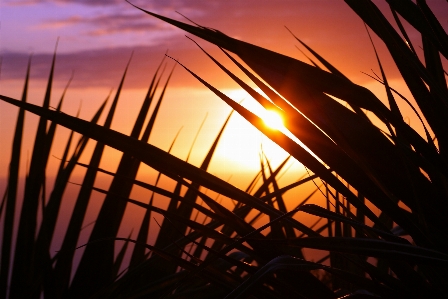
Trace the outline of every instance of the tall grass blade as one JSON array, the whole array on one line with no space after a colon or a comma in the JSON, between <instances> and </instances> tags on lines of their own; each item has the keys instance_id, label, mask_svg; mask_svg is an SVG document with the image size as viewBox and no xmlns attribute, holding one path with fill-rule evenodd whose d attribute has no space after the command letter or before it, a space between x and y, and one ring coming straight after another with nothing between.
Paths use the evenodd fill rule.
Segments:
<instances>
[{"instance_id":1,"label":"tall grass blade","mask_svg":"<svg viewBox=\"0 0 448 299\"><path fill-rule=\"evenodd\" d=\"M281 193L276 196L276 200L278 207L278 209L284 213L287 213L286 205ZM287 225L282 225L283 229L285 230L285 234L286 238L291 238L296 237L294 231L291 226ZM274 192L275 192L279 193L280 189L276 180L274 179L272 184ZM269 161L267 158L266 160L269 171L271 178L274 174ZM290 156L285 160L286 161L288 160Z\"/></svg>"},{"instance_id":2,"label":"tall grass blade","mask_svg":"<svg viewBox=\"0 0 448 299\"><path fill-rule=\"evenodd\" d=\"M286 27L286 28L296 40L306 48L314 57L328 69L331 73L349 81L351 81L344 75L335 67L326 60L311 48L307 45L295 35L294 35L290 29Z\"/></svg>"},{"instance_id":3,"label":"tall grass blade","mask_svg":"<svg viewBox=\"0 0 448 299\"><path fill-rule=\"evenodd\" d=\"M31 267L33 276L32 280L37 284L37 282L41 284L45 274L49 275L51 271L51 259L49 250L51 241L53 234L53 229L56 221L56 217L47 217L47 208L45 186L45 177L44 175L42 186L41 200L42 216L42 220L36 241L34 247L34 254ZM46 133L46 147L44 155L48 159L56 130L57 124L52 121ZM55 111L60 113L65 95L73 77L72 75L65 87L62 94L58 105ZM37 297L40 290L36 289L35 291ZM65 151L67 154L68 150L68 146Z\"/></svg>"},{"instance_id":4,"label":"tall grass blade","mask_svg":"<svg viewBox=\"0 0 448 299\"><path fill-rule=\"evenodd\" d=\"M267 178L266 175L265 167L263 159L264 152L263 152L261 148L260 159L260 163L263 182L264 191L263 191L266 196L269 197L270 193L270 184L266 185ZM271 226L271 230L268 236L268 237L273 238L284 238L285 236L282 229L282 225L279 222L275 223ZM272 207L274 207L274 202L273 198L269 198L265 201ZM270 216L270 221L273 221L275 218L272 216ZM284 213L286 213L287 212L283 209L278 209ZM275 183L275 180L274 180L272 185L276 184Z\"/></svg>"},{"instance_id":5,"label":"tall grass blade","mask_svg":"<svg viewBox=\"0 0 448 299\"><path fill-rule=\"evenodd\" d=\"M80 261L72 282L68 291L69 296L86 296L93 293L96 290L108 284L113 280L112 273L113 263L114 257L112 252L105 251L103 254L95 255L94 251L99 248L95 245L91 246L87 246ZM96 176L96 171L89 169L86 174L80 191L75 206L69 226L70 232L68 230L66 235L68 239L65 249L68 255L67 263L71 261L79 234L81 225L82 225ZM104 125L104 129L109 129L111 125L116 108L132 55L131 55L122 77L115 96ZM105 144L98 142L92 155L90 163L94 169L98 167L104 150ZM66 269L71 267L64 266L62 269ZM93 230L90 239L92 238Z\"/></svg>"},{"instance_id":6,"label":"tall grass blade","mask_svg":"<svg viewBox=\"0 0 448 299\"><path fill-rule=\"evenodd\" d=\"M55 179L55 185L51 193L47 204L45 208L45 216L42 221L41 228L36 242L36 246L44 247L41 251L48 252L44 255L49 254L49 243L54 234L57 219L60 214L60 207L65 190L70 177L78 161L86 146L89 139L85 137L81 137L77 144L75 151L66 165L64 167L70 146L71 140L74 132L72 130L63 156L61 162L59 170ZM51 273L47 274L44 279L45 281L44 292L45 296L54 297L56 293L61 286L58 282L61 277L54 274L52 270ZM105 100L91 120L91 123L97 123L105 107L107 100ZM59 287L55 287L56 284Z\"/></svg>"},{"instance_id":7,"label":"tall grass blade","mask_svg":"<svg viewBox=\"0 0 448 299\"><path fill-rule=\"evenodd\" d=\"M314 277L308 277L304 278L302 274L306 273L313 268L323 266L308 262L301 259L297 259L287 256L280 256L273 259L259 269L259 271L246 280L224 298L228 299L245 298L252 294L255 288L262 284L262 282L267 280L267 277L274 273L281 273L283 269L293 270L288 273L295 280L294 293L294 298L336 298L335 294ZM287 285L290 287L293 285Z\"/></svg>"},{"instance_id":8,"label":"tall grass blade","mask_svg":"<svg viewBox=\"0 0 448 299\"><path fill-rule=\"evenodd\" d=\"M147 209L145 213L144 217L140 226L135 246L132 253L131 260L129 264L129 268L134 268L140 264L144 261L146 256L145 252L146 248L140 244L144 243L146 245L148 237L151 215L151 210ZM152 193L149 203L149 207L153 205L154 193Z\"/></svg>"},{"instance_id":9,"label":"tall grass blade","mask_svg":"<svg viewBox=\"0 0 448 299\"><path fill-rule=\"evenodd\" d=\"M346 223L355 228L357 232L359 232L361 237L368 237L378 239L381 237L386 240L409 245L411 244L408 241L395 235L391 233L385 232L384 230L380 230L373 228L355 220L336 212L328 211L328 210L313 204L308 204L302 206L299 210L310 214L322 217L343 223Z\"/></svg>"},{"instance_id":10,"label":"tall grass blade","mask_svg":"<svg viewBox=\"0 0 448 299\"><path fill-rule=\"evenodd\" d=\"M79 191L66 233L65 234L53 273L53 283L59 288L53 288L47 291L52 292L55 296L60 297L66 292L69 286L69 282L72 269L72 263L74 252L78 239L90 197L91 191L87 186L92 186L96 176L96 170L87 170L83 180L84 185ZM78 150L74 155L66 168L67 172L71 172L76 164L85 146L88 139L84 136L79 142ZM98 166L104 149L104 144L98 143L94 149L90 162L91 167ZM111 107L105 123L106 128L110 126L116 105L116 97ZM108 96L94 118L97 121L109 97ZM69 178L69 175L64 177L65 185ZM55 202L61 200L57 199Z\"/></svg>"},{"instance_id":11,"label":"tall grass blade","mask_svg":"<svg viewBox=\"0 0 448 299\"><path fill-rule=\"evenodd\" d=\"M119 251L115 260L114 263L112 275L114 277L118 277L120 268L121 267L127 250L129 243L129 241L125 241L125 242L122 247ZM131 231L128 237L129 240L132 234L132 231Z\"/></svg>"},{"instance_id":12,"label":"tall grass blade","mask_svg":"<svg viewBox=\"0 0 448 299\"><path fill-rule=\"evenodd\" d=\"M46 136L47 119L44 117L40 117L36 134L29 170L28 176L26 180L22 208L20 215L19 225L16 242L10 289L10 298L30 298L36 295L36 290L33 289L31 265L34 254L34 240L36 231L39 200L42 185L44 182L46 165L48 160L47 154L49 150L48 143ZM56 55L56 49L55 49L42 108L49 109Z\"/></svg>"},{"instance_id":13,"label":"tall grass blade","mask_svg":"<svg viewBox=\"0 0 448 299\"><path fill-rule=\"evenodd\" d=\"M24 109L20 108L16 123L16 125L13 142L8 177L8 181L5 200L6 203L4 220L2 232L2 245L1 256L0 279L0 297L6 297L7 292L7 288L10 272L10 267L12 244L12 238L14 221L15 209L17 198L17 192L19 176L21 150L25 113ZM24 87L21 101L26 102L27 100L29 78L31 62L31 56L28 62Z\"/></svg>"},{"instance_id":14,"label":"tall grass blade","mask_svg":"<svg viewBox=\"0 0 448 299\"><path fill-rule=\"evenodd\" d=\"M144 246L137 244L140 243L147 243L150 222L151 214L151 210L147 209L144 216L142 223L140 227L137 239L137 243L134 248L129 266L130 269L135 267L144 261L146 256L145 251L146 250ZM181 130L179 130L169 148L168 153L170 153L175 142ZM155 193L152 193L149 203L149 206L152 206ZM161 173L159 173L156 179L154 186L157 186L161 176ZM172 200L174 203L174 199L170 198L170 205Z\"/></svg>"},{"instance_id":15,"label":"tall grass blade","mask_svg":"<svg viewBox=\"0 0 448 299\"><path fill-rule=\"evenodd\" d=\"M158 79L158 74L163 63L165 59L165 57L164 56L156 71L152 79L149 87L144 101L142 105L136 120L134 126L130 135L131 137L138 138L140 134L144 124L144 122L149 111L150 106L154 97L159 81L156 82L157 77ZM159 79L160 81L160 79L163 74L163 70L162 73Z\"/></svg>"},{"instance_id":16,"label":"tall grass blade","mask_svg":"<svg viewBox=\"0 0 448 299\"><path fill-rule=\"evenodd\" d=\"M116 236L123 217L126 206L126 202L118 201L111 195L107 195L104 201L98 216L90 237L90 242L102 238L110 238ZM106 241L96 245L87 247L80 265L85 266L79 271L89 271L89 275L94 275L91 279L95 280L98 275L109 275L110 269L113 265L114 247L113 241ZM110 187L111 194L118 194L125 197L129 197L133 184L129 181L124 181L119 177L123 176L135 178L139 167L140 161L131 155L125 153L122 157L116 172L118 176L114 177ZM145 143L148 139L162 100L166 85L164 88L142 138ZM91 289L90 291L94 291L94 288L112 282L115 277L110 276L104 279L103 282L92 282L89 278L79 274L82 279L80 285L89 285ZM135 124L133 131L134 135L132 137L137 138L141 133L143 127L141 122ZM149 105L147 103L152 101L153 95L150 88L148 92L148 96L143 104L144 108L149 109ZM95 274L87 269L91 264L90 260L97 265ZM140 114L145 116L147 112L142 109ZM155 84L152 89L155 90L157 86ZM169 77L167 83L169 82Z\"/></svg>"},{"instance_id":17,"label":"tall grass blade","mask_svg":"<svg viewBox=\"0 0 448 299\"><path fill-rule=\"evenodd\" d=\"M193 212L192 204L196 202L197 194L196 188L197 190L199 188L200 184L194 181L183 197L183 201L177 206L172 205L168 207L168 211L174 212L180 217L190 219ZM155 247L163 248L172 243L171 236L183 236L187 231L187 226L183 225L175 226L171 223L165 220L164 221L159 232L158 237L155 243ZM232 114L230 113L208 152L199 169L206 171L211 161L211 160L221 136ZM158 271L164 271L161 273L173 274L176 270L176 265L166 265L166 263L161 263L162 269ZM175 249L172 253L176 255L181 255L181 251L179 249Z\"/></svg>"},{"instance_id":18,"label":"tall grass blade","mask_svg":"<svg viewBox=\"0 0 448 299\"><path fill-rule=\"evenodd\" d=\"M391 10L391 11L395 21L398 26L400 31L404 38L406 42L406 43L410 49L414 54L414 55L418 55L417 54L408 35L401 22L396 12L392 7Z\"/></svg>"},{"instance_id":19,"label":"tall grass blade","mask_svg":"<svg viewBox=\"0 0 448 299\"><path fill-rule=\"evenodd\" d=\"M441 25L424 1L417 1L417 4L409 1L388 0L389 5L408 21L412 26L424 35L429 37L432 44L436 46L438 50L448 59L448 37Z\"/></svg>"},{"instance_id":20,"label":"tall grass blade","mask_svg":"<svg viewBox=\"0 0 448 299\"><path fill-rule=\"evenodd\" d=\"M336 251L337 252L358 254L375 257L381 257L401 261L406 261L413 265L415 263L420 264L444 265L448 264L448 255L441 252L408 244L400 244L396 242L391 242L382 240L368 239L359 239L348 237L318 238L309 237L305 238L299 238L287 240L275 240L259 239L257 242L269 244L281 247L285 245L294 247L294 246Z\"/></svg>"},{"instance_id":21,"label":"tall grass blade","mask_svg":"<svg viewBox=\"0 0 448 299\"><path fill-rule=\"evenodd\" d=\"M442 63L439 52L434 46L426 35L423 35L422 38L424 54L425 61L425 65L428 72L431 75L437 86L447 97L441 97L440 100L442 100L444 105L448 107L448 97L447 82L446 82ZM432 96L437 97L437 93ZM434 93L434 90L429 90L433 93Z\"/></svg>"}]
</instances>

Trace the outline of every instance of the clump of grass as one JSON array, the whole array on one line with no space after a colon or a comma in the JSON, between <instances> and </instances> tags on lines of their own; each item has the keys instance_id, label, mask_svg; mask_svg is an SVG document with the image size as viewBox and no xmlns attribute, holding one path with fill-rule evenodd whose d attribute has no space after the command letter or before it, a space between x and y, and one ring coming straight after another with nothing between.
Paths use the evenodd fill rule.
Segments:
<instances>
[{"instance_id":1,"label":"clump of grass","mask_svg":"<svg viewBox=\"0 0 448 299\"><path fill-rule=\"evenodd\" d=\"M155 95L161 77L159 68L151 83L133 128L129 136L110 129L127 71L126 68L103 125L96 124L106 106L107 98L90 122L62 113L62 102L66 89L56 110L49 109L49 100L52 90L53 73L56 55L54 56L43 108L27 103L30 63L27 71L22 102L0 94L2 100L20 107L14 139L8 186L1 205L1 214L4 219L2 247L2 296L12 298L56 298L153 296L158 297L172 293L187 294L198 288L207 290L207 296L221 297L233 289L255 268L249 264L258 260L254 250L258 246L234 241L233 236L251 235L260 238L266 237L252 227L264 213L273 219L287 212L281 194L311 180L306 178L280 189L275 179L286 164L289 157L276 170L269 167L269 173L258 174L245 192L206 172L230 117L225 122L200 166L196 167L167 153L148 143L170 76L159 95ZM14 211L18 197L20 155L25 110L40 115L41 125L38 129L25 187L24 203L19 213ZM58 124L72 129L57 172L53 190L45 190L46 165L50 157L53 141ZM57 218L61 216L64 194L76 167L87 168L70 214L67 228L63 236L56 233ZM80 261L76 261L75 254L93 192L98 192L106 195ZM124 211L127 205L136 205L146 211L136 239L124 238L118 235L118 229L124 218ZM119 149L123 153L117 170L113 172L98 168L106 145ZM143 162L158 170L159 174L154 184L136 180L138 167ZM204 193L204 186L236 200L236 206L231 211ZM150 220L154 213L164 216L153 245L148 243ZM153 192L148 203L129 198L133 186L139 186ZM290 225L275 225L277 238L283 236L282 226L291 238L296 235L293 228L307 228L295 220L289 219ZM99 172L114 178L108 190L98 188L94 183ZM98 141L87 164L79 162L90 139ZM177 184L173 191L163 189L158 184L161 173L169 177ZM153 204L155 194L163 195L169 203L164 211ZM193 283L179 267L196 273L203 280ZM60 248L56 253L49 250L54 238L62 239ZM245 219L255 208L263 211L246 224ZM74 131L82 134L71 155ZM19 223L17 235L13 235L15 220ZM116 242L123 244L118 252L114 249ZM131 255L130 262L125 262L126 251ZM146 124L150 106L155 106ZM275 187L275 193L267 193L271 185ZM278 202L280 210L274 209L273 202ZM210 285L210 278L216 283Z\"/></svg>"},{"instance_id":2,"label":"clump of grass","mask_svg":"<svg viewBox=\"0 0 448 299\"><path fill-rule=\"evenodd\" d=\"M328 62L297 38L326 69L320 68L229 37L220 32L205 27L189 25L140 9L147 13L217 45L269 98L259 95L212 57L206 53L223 70L267 109L277 109L285 117L285 126L315 154L321 159L322 163L299 145L280 133L271 131L262 126L259 118L236 103L185 67L183 67L261 131L307 167L325 183L328 203L326 208L310 205L301 207L301 211L329 219L327 237L310 235L306 238L259 241L290 256L281 258L293 263L303 264L287 251L293 248L306 247L330 251L331 269L314 263L314 267L321 267L332 274L334 288L352 291L360 287L378 295L394 297L401 296L439 297L446 293L443 265L447 263L448 227L444 216L448 211L448 194L445 187L447 181L446 126L448 91L442 60L448 57L448 36L424 1L388 1L398 29L398 33L370 0L356 1L345 1L385 44L420 110L426 136L421 136L403 120L397 100L405 99L390 86L379 59L380 76L375 79L384 85L389 108L368 90L353 83ZM397 15L404 18L422 36L424 56L421 62ZM256 279L286 268L291 271L299 268L290 266L277 266L278 260L272 260L268 270ZM255 279L251 277L232 293L242 295ZM366 110L372 113L382 122L381 126L374 124L366 115ZM236 61L228 52L236 54L252 71ZM368 202L382 212L377 216L369 207ZM375 266L368 262L367 257L375 257L378 262ZM345 101L350 107L345 107L331 97ZM269 86L259 80L252 72L261 77ZM287 102L273 92L270 87L285 98ZM336 274L335 270L348 272ZM367 226L367 219L374 224ZM373 279L366 280L367 275Z\"/></svg>"},{"instance_id":3,"label":"clump of grass","mask_svg":"<svg viewBox=\"0 0 448 299\"><path fill-rule=\"evenodd\" d=\"M389 1L393 15L402 15L422 36L425 62L420 61L400 24L398 34L370 0L345 1L385 43L428 124L423 138L403 120L396 100L397 94L389 84L378 58L381 75L378 79L384 86L389 102L388 108L368 90L353 83L329 63L298 39L327 70L320 68L229 37L220 32L199 26L193 26L146 12L215 44L266 94L264 98L210 56L220 67L265 108L279 111L285 119L285 126L311 150L320 160L282 133L264 127L261 119L185 68L251 123L309 169L310 176L280 188L277 177L290 157L275 170L264 158L260 158L261 170L245 192L211 174L207 170L225 125L219 133L200 167L196 167L147 143L164 93L160 94L148 124L143 125L160 79L157 71L131 133L127 135L111 130L110 126L125 75L121 82L104 125L96 124L104 107L104 103L90 122L49 108L53 66L43 107L26 103L28 74L21 102L0 94L2 100L20 107L13 147L7 192L1 206L3 220L2 263L0 271L1 295L15 298L89 298L161 298L165 297L224 298L338 298L403 298L446 298L447 288L444 275L448 259L446 214L448 209L446 141L448 136L444 124L446 118L448 93L440 56L447 57L448 37L424 1ZM25 110L40 115L40 121L25 188L24 205L20 213L14 261L11 252L20 152ZM75 167L87 168L61 249L56 255L49 251L63 192ZM49 199L40 197L45 179L45 169L57 124L82 134L74 153L69 158L70 137ZM71 281L70 276L76 244L92 190L107 194L81 260ZM286 191L312 180L323 181L319 189L326 197L326 206L306 204L307 199L288 211L283 196ZM146 210L136 240L118 236L118 228L128 203ZM139 163L145 163L177 183L172 192L157 185L135 180ZM169 203L167 209L158 208L151 197L148 204L129 198L134 184L166 197ZM105 144L123 152L118 171L111 172L98 168ZM154 244L147 244L150 220L154 212L164 217ZM79 158L89 139L97 140L90 164L80 164ZM302 248L320 249L329 252L322 260L313 262L305 260ZM113 181L108 191L95 187L94 180L98 172L112 175ZM235 207L228 208L206 194L205 187L235 201ZM300 211L324 220L309 228L294 217ZM134 243L131 261L124 272L119 273L129 243ZM375 114L387 131L380 130L366 115L366 110ZM270 221L256 229L254 224L264 214ZM41 224L36 225L40 200L43 211ZM351 110L335 101L332 97L346 101ZM236 54L252 71L237 61L229 52ZM115 241L123 245L114 256ZM198 212L205 217L204 221L197 221ZM382 212L378 216L372 209L372 205ZM255 73L269 85L256 78Z\"/></svg>"}]
</instances>

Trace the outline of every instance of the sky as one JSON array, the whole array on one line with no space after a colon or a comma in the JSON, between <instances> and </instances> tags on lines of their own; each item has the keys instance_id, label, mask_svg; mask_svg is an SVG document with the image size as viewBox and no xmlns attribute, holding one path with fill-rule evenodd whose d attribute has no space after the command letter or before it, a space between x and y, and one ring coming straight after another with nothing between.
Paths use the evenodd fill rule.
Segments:
<instances>
[{"instance_id":1,"label":"sky","mask_svg":"<svg viewBox=\"0 0 448 299\"><path fill-rule=\"evenodd\" d=\"M167 52L207 81L251 109L256 109L256 105L242 92L238 90L237 85L215 66L181 30L139 11L123 0L2 0L0 4L0 50L2 61L0 80L0 93L17 99L21 96L28 57L33 54L29 99L30 103L41 104L49 72L52 54L58 39L55 79L51 104L55 106L67 81L74 74L63 109L65 113L74 115L81 105L80 118L89 119L110 92L115 93L126 64L133 53L113 129L128 133L156 68ZM150 11L182 21L188 22L180 13L201 25L217 29L228 35L304 61L308 60L297 48L298 44L285 27L289 28L292 32L329 61L353 81L369 88L381 98L385 96L381 86L364 74L379 70L361 19L341 0L217 1L185 0L150 1L135 0L131 2ZM151 143L166 150L177 132L182 128L177 145L172 153L183 159L202 121L206 118L190 162L198 165L230 111L228 107L178 65L174 71ZM232 165L225 174L230 176L234 165L253 169L258 166L259 140L265 140L264 150L279 164L286 154L277 150L262 136L243 120L234 115L215 160L223 165ZM10 155L10 145L17 109L0 102L0 134L2 138L0 168L5 169ZM399 75L380 41L373 37L391 84L406 95L410 95L399 79ZM448 3L442 0L429 0L429 4L445 28L448 24ZM238 73L214 46L195 38L204 48ZM379 8L390 18L386 1L374 0ZM26 120L31 134L37 118L28 115ZM165 76L176 64L167 58ZM32 139L26 139L25 148L32 149ZM410 37L419 45L418 37L411 32ZM111 153L111 161L118 156ZM7 174L2 169L1 178Z\"/></svg>"},{"instance_id":2,"label":"sky","mask_svg":"<svg viewBox=\"0 0 448 299\"><path fill-rule=\"evenodd\" d=\"M28 98L32 104L42 104L54 49L58 39L54 84L50 104L55 107L70 76L74 75L62 109L64 113L75 115L81 106L79 117L89 120L108 94L114 95L128 61L133 53L112 129L129 134L154 72L167 53L181 62L208 82L248 108L258 111L256 104L203 53L193 42L186 38L184 32L136 9L123 0L0 0L0 94L20 99L22 92L28 58L32 55L31 74ZM188 22L182 15L203 26L214 28L230 36L307 62L307 58L297 49L298 44L285 26L354 82L370 89L381 99L385 100L384 88L365 74L379 71L374 52L362 21L342 0L213 0L133 0L132 3L145 9L181 21ZM199 166L231 109L182 68L176 66L149 143L164 150L168 149L176 134L180 132L172 151L173 155L185 159L202 122L203 126L198 136L189 162ZM287 155L239 116L234 113L213 159L210 172L244 190L259 168L260 143L274 167L283 161ZM0 101L0 195L4 192L17 109ZM389 80L389 84L406 96L411 97L383 44L374 34L374 41ZM25 176L38 118L27 113L21 174ZM59 127L48 168L47 178L57 169L59 162L69 131ZM427 0L442 25L448 30L448 2L444 0ZM215 46L194 37L201 46L238 75L244 77ZM279 182L283 185L296 181L305 173L299 162L290 162L287 167L292 176L282 176ZM121 153L107 148L100 166L114 172ZM150 182L156 173L144 165L139 171L139 178ZM411 110L406 108L402 111L405 118L421 132ZM387 3L382 0L372 0L387 17L391 18ZM97 201L90 208L86 223L94 219L101 205ZM98 188L107 188L110 178L100 174L95 184ZM161 84L176 64L166 58L166 68ZM142 217L142 211L131 210L129 219L138 222ZM309 189L293 191L292 196L300 199L309 194ZM410 30L408 34L417 47L422 45L418 36ZM78 168L72 181L80 183L83 171ZM74 201L67 201L63 207L69 213ZM133 196L149 193L135 188ZM76 192L80 188L70 184L68 192ZM127 236L130 227L124 227L121 232ZM88 163L89 157L83 156L81 162ZM90 143L87 152L92 151L94 143ZM58 229L64 231L64 225L58 225ZM405 21L405 28L412 29Z\"/></svg>"}]
</instances>

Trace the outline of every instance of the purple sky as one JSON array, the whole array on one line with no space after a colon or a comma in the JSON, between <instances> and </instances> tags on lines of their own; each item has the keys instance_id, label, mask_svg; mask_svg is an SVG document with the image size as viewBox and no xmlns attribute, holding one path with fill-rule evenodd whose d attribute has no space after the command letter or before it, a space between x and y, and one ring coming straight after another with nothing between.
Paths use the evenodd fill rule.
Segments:
<instances>
[{"instance_id":1,"label":"purple sky","mask_svg":"<svg viewBox=\"0 0 448 299\"><path fill-rule=\"evenodd\" d=\"M84 0L2 0L1 5L0 51L3 58L2 78L7 79L23 79L24 65L29 54L34 52L35 60L36 67L42 69L42 73L35 72L35 77L46 77L45 67L53 50L57 37L60 37L58 52L61 62L58 69L67 77L73 69L82 76L74 84L111 85L115 84L116 72L120 73L132 50L148 59L137 57L140 66L151 67L157 64L167 49L171 55L183 61L190 61L199 65L198 70L209 68L211 64L192 43L185 38L182 31L164 23L137 10L123 0ZM178 11L202 25L218 29L231 36L301 59L305 59L295 47L297 44L283 26L288 27L299 37L345 72L362 80L369 80L364 76L360 76L360 71L368 71L376 66L372 50L361 21L342 0L260 1L249 0L243 1L186 1L178 0L150 1L134 0L136 5L163 15L183 20ZM444 26L448 24L448 5L444 0L428 1ZM101 74L102 80L87 80L83 71L94 66ZM387 6L384 1L374 1L388 15ZM204 43L208 50L213 48ZM134 81L137 85L146 83Z\"/></svg>"}]
</instances>

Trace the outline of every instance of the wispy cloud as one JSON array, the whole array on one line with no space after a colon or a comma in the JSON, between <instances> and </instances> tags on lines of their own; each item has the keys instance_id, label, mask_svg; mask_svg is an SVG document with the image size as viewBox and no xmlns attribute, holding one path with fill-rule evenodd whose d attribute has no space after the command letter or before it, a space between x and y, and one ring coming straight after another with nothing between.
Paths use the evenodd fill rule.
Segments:
<instances>
[{"instance_id":1,"label":"wispy cloud","mask_svg":"<svg viewBox=\"0 0 448 299\"><path fill-rule=\"evenodd\" d=\"M40 29L59 28L66 27L79 24L83 21L83 17L79 15L75 15L68 18L60 19L50 19L45 21L37 26L36 27L35 29Z\"/></svg>"},{"instance_id":2,"label":"wispy cloud","mask_svg":"<svg viewBox=\"0 0 448 299\"><path fill-rule=\"evenodd\" d=\"M2 4L2 5L7 6L23 6L34 5L39 4L45 2L41 0L4 0Z\"/></svg>"},{"instance_id":3,"label":"wispy cloud","mask_svg":"<svg viewBox=\"0 0 448 299\"><path fill-rule=\"evenodd\" d=\"M127 61L133 51L135 51L133 61L140 61L139 65L133 66L133 69L137 68L140 69L142 64L146 68L152 69L157 61L149 61L143 57L149 53L162 58L165 49L161 47L119 47L110 49L105 48L101 49L89 50L72 53L65 53L57 54L55 73L55 81L64 81L66 77L68 79L73 71L75 75L72 87L108 86L113 87L123 71ZM29 54L9 52L11 53L3 53L2 80L23 80L24 76L24 72ZM31 80L46 80L49 72L49 68L51 64L52 54L41 53L33 55L31 69ZM139 81L134 84L139 84Z\"/></svg>"},{"instance_id":4,"label":"wispy cloud","mask_svg":"<svg viewBox=\"0 0 448 299\"><path fill-rule=\"evenodd\" d=\"M12 6L25 5L52 4L75 5L80 5L96 7L106 7L128 5L130 5L123 0L3 0L3 4ZM162 0L164 1L156 0L130 0L131 3L141 7L145 7L151 9L163 9L170 8L170 9L182 7L189 7L199 9L209 6L215 6L220 3L216 2L214 3L209 1L203 0Z\"/></svg>"},{"instance_id":5,"label":"wispy cloud","mask_svg":"<svg viewBox=\"0 0 448 299\"><path fill-rule=\"evenodd\" d=\"M58 19L48 19L39 25L39 29L59 28L63 27L82 26L87 34L94 36L119 33L132 31L133 32L145 31L146 32L157 30L169 30L173 28L166 25L140 13L115 13L113 14L105 14L94 16L89 16L75 15L68 18Z\"/></svg>"},{"instance_id":6,"label":"wispy cloud","mask_svg":"<svg viewBox=\"0 0 448 299\"><path fill-rule=\"evenodd\" d=\"M22 0L18 2L29 5L34 4L40 4L49 7L46 3L53 3L52 10L62 12L62 14L54 13L56 14L42 16L41 21L32 27L35 30L46 30L63 29L81 33L85 36L90 36L95 37L126 33L139 34L143 32L148 33L166 33L174 31L174 27L149 16L136 9L122 0L111 0L107 1L101 0ZM184 14L193 19L204 16L202 1L184 1L178 0L156 1L141 1L135 0L134 3L149 10L171 17L179 17L175 10L179 10ZM207 8L214 7L209 4Z\"/></svg>"},{"instance_id":7,"label":"wispy cloud","mask_svg":"<svg viewBox=\"0 0 448 299\"><path fill-rule=\"evenodd\" d=\"M150 78L167 51L172 56L187 64L200 74L205 75L210 68L216 68L212 61L206 58L192 42L184 44L185 38L181 38L176 42L174 41L147 46L133 46L97 49L57 54L55 70L55 84L60 87L65 85L74 71L74 79L71 85L74 88L82 88L101 87L112 88L116 87L132 52L134 53L126 82L126 88L147 88ZM1 82L14 81L23 81L29 54L21 52L3 52L2 59ZM52 53L37 53L32 56L31 75L31 81L47 81L52 58ZM192 83L201 86L196 79L189 75L179 67L170 85L184 87ZM209 79L216 84L231 82L224 72L213 72ZM169 69L175 64L171 59L165 59ZM212 52L216 54L219 50L215 48Z\"/></svg>"}]
</instances>

